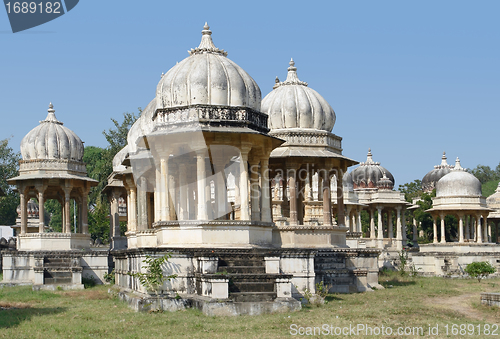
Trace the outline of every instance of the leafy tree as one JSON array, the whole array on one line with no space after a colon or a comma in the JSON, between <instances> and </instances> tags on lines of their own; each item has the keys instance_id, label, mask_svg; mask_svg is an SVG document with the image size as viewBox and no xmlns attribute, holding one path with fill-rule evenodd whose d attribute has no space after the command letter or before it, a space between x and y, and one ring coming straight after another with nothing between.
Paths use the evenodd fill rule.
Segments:
<instances>
[{"instance_id":1,"label":"leafy tree","mask_svg":"<svg viewBox=\"0 0 500 339\"><path fill-rule=\"evenodd\" d=\"M416 221L420 223L420 226L424 233L424 239L420 239L419 242L421 243L429 241L433 238L433 220L431 214L424 211L432 208L432 197L435 196L435 190L429 194L430 193L422 193L419 201L417 201L418 208L413 211L413 216L415 217Z\"/></svg>"},{"instance_id":2,"label":"leafy tree","mask_svg":"<svg viewBox=\"0 0 500 339\"><path fill-rule=\"evenodd\" d=\"M108 176L112 173L112 160L115 155L111 156L111 152L108 150L100 147L92 146L87 146L84 150L84 155L83 160L86 164L88 177L96 180L99 182L97 186L92 188L89 194L89 203L93 206L100 197L102 191L106 185Z\"/></svg>"},{"instance_id":3,"label":"leafy tree","mask_svg":"<svg viewBox=\"0 0 500 339\"><path fill-rule=\"evenodd\" d=\"M405 199L406 201L411 203L414 199L419 197L422 195L421 180L416 179L412 182L403 184L404 185L399 185L399 191L400 191L405 194Z\"/></svg>"},{"instance_id":4,"label":"leafy tree","mask_svg":"<svg viewBox=\"0 0 500 339\"><path fill-rule=\"evenodd\" d=\"M140 114L136 115L133 113L123 113L124 119L120 124L116 119L111 119L115 127L103 132L104 135L109 144L108 149L111 153L113 157L127 144L127 138L128 132L130 128L133 124L140 116L142 112L142 108L138 108Z\"/></svg>"},{"instance_id":5,"label":"leafy tree","mask_svg":"<svg viewBox=\"0 0 500 339\"><path fill-rule=\"evenodd\" d=\"M477 278L479 283L483 278L484 278L491 274L495 273L496 270L490 263L486 262L474 262L467 265L464 271L471 277L473 278Z\"/></svg>"},{"instance_id":6,"label":"leafy tree","mask_svg":"<svg viewBox=\"0 0 500 339\"><path fill-rule=\"evenodd\" d=\"M159 292L161 289L165 281L169 281L176 278L178 276L175 274L165 276L163 272L163 265L170 259L172 255L171 253L168 253L163 256L159 257L154 257L146 254L146 258L143 261L144 265L141 268L146 269L146 273L138 272L134 273L128 272L128 275L138 279L141 284L149 291L154 291L157 297L159 296Z\"/></svg>"},{"instance_id":7,"label":"leafy tree","mask_svg":"<svg viewBox=\"0 0 500 339\"><path fill-rule=\"evenodd\" d=\"M13 187L7 184L7 179L14 177L18 175L18 164L21 157L19 152L14 152L12 148L8 146L9 139L0 140L0 187L6 196L0 197L0 225L14 225L16 220L17 214L16 209L20 202L18 193L13 190Z\"/></svg>"},{"instance_id":8,"label":"leafy tree","mask_svg":"<svg viewBox=\"0 0 500 339\"><path fill-rule=\"evenodd\" d=\"M475 169L471 170L471 173L483 184L487 182L496 180L500 180L500 163L497 167L496 170L492 170L489 166L479 165L481 164L477 165Z\"/></svg>"},{"instance_id":9,"label":"leafy tree","mask_svg":"<svg viewBox=\"0 0 500 339\"><path fill-rule=\"evenodd\" d=\"M88 220L89 228L89 232L93 240L100 239L104 243L109 240L109 229L110 225L109 214L109 205L105 199L99 198L89 213Z\"/></svg>"}]
</instances>

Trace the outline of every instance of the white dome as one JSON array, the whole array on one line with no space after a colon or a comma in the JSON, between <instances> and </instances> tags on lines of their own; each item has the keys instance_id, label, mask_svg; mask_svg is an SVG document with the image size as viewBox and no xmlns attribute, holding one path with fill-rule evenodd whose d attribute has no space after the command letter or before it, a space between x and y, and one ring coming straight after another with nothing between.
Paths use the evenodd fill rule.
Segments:
<instances>
[{"instance_id":1,"label":"white dome","mask_svg":"<svg viewBox=\"0 0 500 339\"><path fill-rule=\"evenodd\" d=\"M158 85L156 94L157 100L157 108L164 108L179 107L191 105L218 105L223 106L246 107L260 112L261 104L261 91L253 78L234 62L227 58L227 52L217 49L213 43L209 27L206 23L202 35L202 39L199 47L190 51L190 56L185 59L172 68L163 76Z\"/></svg>"},{"instance_id":2,"label":"white dome","mask_svg":"<svg viewBox=\"0 0 500 339\"><path fill-rule=\"evenodd\" d=\"M128 152L133 153L137 152L138 144L140 142L139 138L152 132L154 127L153 116L155 112L156 106L156 98L150 102L142 112L140 117L136 120L129 130L127 136L127 140Z\"/></svg>"},{"instance_id":3,"label":"white dome","mask_svg":"<svg viewBox=\"0 0 500 339\"><path fill-rule=\"evenodd\" d=\"M55 111L50 103L47 117L44 121L40 121L40 125L31 130L21 141L21 152L23 160L48 159L57 159L77 161L81 162L83 157L84 149L83 143L79 137L72 131L66 127L64 127L62 122L58 121L55 115Z\"/></svg>"},{"instance_id":4,"label":"white dome","mask_svg":"<svg viewBox=\"0 0 500 339\"><path fill-rule=\"evenodd\" d=\"M441 178L436 185L436 197L461 196L481 196L482 194L480 181L473 175L461 167L459 158L457 158L455 167L452 171Z\"/></svg>"},{"instance_id":5,"label":"white dome","mask_svg":"<svg viewBox=\"0 0 500 339\"><path fill-rule=\"evenodd\" d=\"M273 89L262 101L262 112L268 114L269 118L269 128L272 130L290 128L313 129L331 132L337 119L334 111L327 101L316 91L308 87L308 84L299 80L296 71L297 69L292 58L288 72L287 78L283 83L276 79L276 84Z\"/></svg>"}]
</instances>

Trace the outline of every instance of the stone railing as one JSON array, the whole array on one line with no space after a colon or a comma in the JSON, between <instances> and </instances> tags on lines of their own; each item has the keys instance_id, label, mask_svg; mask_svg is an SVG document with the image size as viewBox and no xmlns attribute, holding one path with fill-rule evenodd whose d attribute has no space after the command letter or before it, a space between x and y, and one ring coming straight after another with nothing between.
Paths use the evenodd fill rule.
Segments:
<instances>
[{"instance_id":1,"label":"stone railing","mask_svg":"<svg viewBox=\"0 0 500 339\"><path fill-rule=\"evenodd\" d=\"M340 154L342 151L342 146L341 144L342 138L331 133L325 131L313 130L275 130L268 133L271 135L286 141L282 146L313 146L324 147L332 150Z\"/></svg>"},{"instance_id":2,"label":"stone railing","mask_svg":"<svg viewBox=\"0 0 500 339\"><path fill-rule=\"evenodd\" d=\"M176 127L200 128L204 126L223 127L247 127L263 133L269 132L267 125L268 116L263 113L245 107L213 106L205 105L194 105L192 106L158 109L153 117L156 126L156 130L165 130Z\"/></svg>"}]
</instances>

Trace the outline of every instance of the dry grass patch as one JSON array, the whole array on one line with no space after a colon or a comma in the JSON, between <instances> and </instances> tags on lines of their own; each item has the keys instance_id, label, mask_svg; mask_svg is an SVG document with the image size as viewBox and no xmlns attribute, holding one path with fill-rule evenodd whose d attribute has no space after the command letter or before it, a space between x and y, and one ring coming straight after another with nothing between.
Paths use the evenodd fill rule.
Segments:
<instances>
[{"instance_id":1,"label":"dry grass patch","mask_svg":"<svg viewBox=\"0 0 500 339\"><path fill-rule=\"evenodd\" d=\"M64 297L75 298L89 300L103 300L110 299L111 297L107 291L100 289L89 289L87 290L80 290L72 291L60 292L59 294Z\"/></svg>"}]
</instances>

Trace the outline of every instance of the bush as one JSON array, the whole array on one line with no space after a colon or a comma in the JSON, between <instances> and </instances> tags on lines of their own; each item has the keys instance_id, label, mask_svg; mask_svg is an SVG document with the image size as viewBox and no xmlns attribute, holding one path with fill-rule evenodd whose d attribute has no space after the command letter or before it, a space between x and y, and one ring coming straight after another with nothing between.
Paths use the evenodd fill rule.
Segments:
<instances>
[{"instance_id":1,"label":"bush","mask_svg":"<svg viewBox=\"0 0 500 339\"><path fill-rule=\"evenodd\" d=\"M467 265L464 271L471 277L473 278L477 278L479 282L484 278L491 274L495 273L495 269L490 263L486 262L474 262L472 263Z\"/></svg>"},{"instance_id":2,"label":"bush","mask_svg":"<svg viewBox=\"0 0 500 339\"><path fill-rule=\"evenodd\" d=\"M82 277L82 282L84 285L84 287L85 289L95 287L97 283L94 277L95 276L88 275L84 277Z\"/></svg>"}]
</instances>

